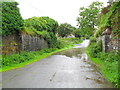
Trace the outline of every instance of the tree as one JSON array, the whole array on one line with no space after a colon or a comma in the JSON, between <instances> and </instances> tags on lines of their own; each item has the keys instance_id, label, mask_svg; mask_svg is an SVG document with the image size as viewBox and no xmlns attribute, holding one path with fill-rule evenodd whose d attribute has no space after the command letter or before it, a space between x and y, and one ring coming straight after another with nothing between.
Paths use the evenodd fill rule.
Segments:
<instances>
[{"instance_id":1,"label":"tree","mask_svg":"<svg viewBox=\"0 0 120 90\"><path fill-rule=\"evenodd\" d=\"M73 31L73 33L75 36L75 37L79 38L84 37L84 36L83 32L79 29L77 29Z\"/></svg>"},{"instance_id":2,"label":"tree","mask_svg":"<svg viewBox=\"0 0 120 90\"><path fill-rule=\"evenodd\" d=\"M80 17L77 18L79 28L81 31L85 36L86 37L91 37L89 36L93 35L93 30L94 32L95 28L98 24L98 17L97 16L101 9L102 5L102 3L97 1L95 2L94 2L87 7L88 8L82 7L80 9L80 15L79 13Z\"/></svg>"},{"instance_id":3,"label":"tree","mask_svg":"<svg viewBox=\"0 0 120 90\"><path fill-rule=\"evenodd\" d=\"M45 17L31 17L33 18L26 19L25 22L25 27L27 27L33 29L33 28L38 31L42 31L53 32L55 34L57 32L58 22L52 19L53 18Z\"/></svg>"},{"instance_id":4,"label":"tree","mask_svg":"<svg viewBox=\"0 0 120 90\"><path fill-rule=\"evenodd\" d=\"M58 28L58 35L61 37L65 37L71 34L72 34L72 33L75 28L76 27L74 27L67 23L65 23L61 24Z\"/></svg>"},{"instance_id":5,"label":"tree","mask_svg":"<svg viewBox=\"0 0 120 90\"><path fill-rule=\"evenodd\" d=\"M36 36L37 35L38 35L44 38L47 42L49 47L51 48L55 48L59 47L59 41L58 43L57 38L55 34L56 34L58 26L58 22L51 18L47 17L33 17L25 20L25 24L24 27L25 31L32 33L32 36L34 32Z\"/></svg>"},{"instance_id":6,"label":"tree","mask_svg":"<svg viewBox=\"0 0 120 90\"><path fill-rule=\"evenodd\" d=\"M24 22L20 14L19 9L17 6L19 4L16 2L2 2L2 35L7 35L11 33L13 33L17 31L22 29L24 24Z\"/></svg>"}]
</instances>

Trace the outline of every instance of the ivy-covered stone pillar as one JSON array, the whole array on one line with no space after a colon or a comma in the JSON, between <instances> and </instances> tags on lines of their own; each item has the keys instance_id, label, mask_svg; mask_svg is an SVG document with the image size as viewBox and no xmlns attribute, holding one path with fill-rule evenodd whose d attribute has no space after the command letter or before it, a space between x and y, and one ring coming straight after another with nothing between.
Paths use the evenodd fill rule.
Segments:
<instances>
[{"instance_id":1,"label":"ivy-covered stone pillar","mask_svg":"<svg viewBox=\"0 0 120 90\"><path fill-rule=\"evenodd\" d=\"M111 28L107 27L106 28L102 34L103 35L102 39L103 47L103 51L106 52L108 51L110 46L109 47L109 43L111 39L110 37L111 33Z\"/></svg>"}]
</instances>

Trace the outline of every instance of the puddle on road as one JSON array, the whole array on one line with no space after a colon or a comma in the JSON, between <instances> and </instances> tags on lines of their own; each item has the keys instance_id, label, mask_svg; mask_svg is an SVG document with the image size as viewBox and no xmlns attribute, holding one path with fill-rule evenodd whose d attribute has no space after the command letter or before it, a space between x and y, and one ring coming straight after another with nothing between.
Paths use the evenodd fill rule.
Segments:
<instances>
[{"instance_id":1,"label":"puddle on road","mask_svg":"<svg viewBox=\"0 0 120 90\"><path fill-rule=\"evenodd\" d=\"M89 60L87 54L85 52L85 48L83 47L79 47L80 44L76 44L78 45L76 46L71 49L66 50L58 52L52 55L60 55L61 56L62 55L70 58L74 58L73 61L74 59L75 61L75 57L77 61L79 58L80 64L80 68L84 70L81 72L86 73L84 75L86 76L84 78L87 80L91 80L98 84L101 84L106 86L107 87L113 87L113 85L106 80L104 78L101 74L100 69L94 64L93 63L93 62ZM90 74L94 77L87 77L89 73Z\"/></svg>"},{"instance_id":2,"label":"puddle on road","mask_svg":"<svg viewBox=\"0 0 120 90\"><path fill-rule=\"evenodd\" d=\"M74 48L58 52L50 56L28 66L29 67L24 68L19 71L20 70L15 70L11 72L5 72L3 76L5 83L3 86L6 87L13 87L12 85L16 86L17 87L21 87L21 86L25 87L25 84L29 86L27 87L34 87L36 86L42 88L45 86L49 87L64 88L62 87L72 88L76 86L78 88L89 88L87 87L92 88L113 88L113 87L110 83L106 81L97 68L95 64L91 63L93 62L89 60L85 52L85 48L84 44L77 44ZM10 81L8 81L7 77L13 76L17 74L16 73L21 74L19 73L23 73L17 77L16 75L15 78ZM32 80L32 83L28 83L31 82ZM34 83L34 86L33 85Z\"/></svg>"},{"instance_id":3,"label":"puddle on road","mask_svg":"<svg viewBox=\"0 0 120 90\"><path fill-rule=\"evenodd\" d=\"M78 59L78 57L81 58L82 58L82 55L81 54L86 50L82 48L74 48L70 49L58 52L52 55L64 55L71 58L73 57L77 57Z\"/></svg>"}]
</instances>

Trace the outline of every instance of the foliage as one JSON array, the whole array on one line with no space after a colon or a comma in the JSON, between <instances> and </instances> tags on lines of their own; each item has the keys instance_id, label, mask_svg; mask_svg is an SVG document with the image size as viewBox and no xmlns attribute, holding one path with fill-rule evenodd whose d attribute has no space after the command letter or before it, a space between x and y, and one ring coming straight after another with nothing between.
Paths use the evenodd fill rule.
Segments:
<instances>
[{"instance_id":1,"label":"foliage","mask_svg":"<svg viewBox=\"0 0 120 90\"><path fill-rule=\"evenodd\" d=\"M33 59L38 55L42 55L42 54L51 52L52 51L57 50L55 49L44 49L40 51L35 51L31 52L27 53L29 52L22 52L18 54L14 54L6 56L3 56L2 62L3 68L5 66L9 66L13 64L19 64L23 62L32 60Z\"/></svg>"},{"instance_id":2,"label":"foliage","mask_svg":"<svg viewBox=\"0 0 120 90\"><path fill-rule=\"evenodd\" d=\"M79 29L74 30L73 33L75 36L75 37L80 38L84 37L84 38L88 39L90 36L90 31L86 32L84 31L86 31L85 28L83 32L83 29L77 28Z\"/></svg>"},{"instance_id":3,"label":"foliage","mask_svg":"<svg viewBox=\"0 0 120 90\"><path fill-rule=\"evenodd\" d=\"M95 58L96 58L98 53L101 52L102 52L102 41L101 40L96 43L90 43L90 47L89 45L90 49L90 52L91 50L90 55Z\"/></svg>"},{"instance_id":4,"label":"foliage","mask_svg":"<svg viewBox=\"0 0 120 90\"><path fill-rule=\"evenodd\" d=\"M113 13L111 17L110 16L110 21L112 32L112 33L114 36L119 35L120 35L119 32L120 34L120 22L119 24L120 20L119 18L120 18L119 10L120 12L120 1L118 2L113 3L113 7L110 9L113 10Z\"/></svg>"},{"instance_id":5,"label":"foliage","mask_svg":"<svg viewBox=\"0 0 120 90\"><path fill-rule=\"evenodd\" d=\"M112 6L110 4L109 6L102 8L100 15L101 14L105 14L109 12L110 10L108 9Z\"/></svg>"},{"instance_id":6,"label":"foliage","mask_svg":"<svg viewBox=\"0 0 120 90\"><path fill-rule=\"evenodd\" d=\"M2 2L2 35L8 35L22 29L23 27L24 22L20 14L19 9L17 6L19 4L16 2Z\"/></svg>"},{"instance_id":7,"label":"foliage","mask_svg":"<svg viewBox=\"0 0 120 90\"><path fill-rule=\"evenodd\" d=\"M61 24L58 28L58 36L62 37L66 37L71 34L72 34L72 31L75 30L75 27L74 27L67 23L65 23Z\"/></svg>"},{"instance_id":8,"label":"foliage","mask_svg":"<svg viewBox=\"0 0 120 90\"><path fill-rule=\"evenodd\" d=\"M102 70L102 74L106 77L104 78L109 79L107 80L111 82L116 86L114 87L118 87L119 84L118 83L119 76L118 71L118 61L120 57L118 53L114 52L106 52L108 53L101 52L101 49L100 48L96 50L95 47L96 49L96 43L92 43L92 45L91 43L87 49L87 53L90 59L94 62L100 66L98 67Z\"/></svg>"},{"instance_id":9,"label":"foliage","mask_svg":"<svg viewBox=\"0 0 120 90\"><path fill-rule=\"evenodd\" d=\"M82 7L80 9L80 15L79 13L80 17L77 18L78 24L79 27L81 31L85 36L85 37L89 37L93 35L94 32L92 32L96 29L95 28L98 24L98 17L97 16L101 9L102 5L102 3L97 1L95 3L94 1L91 5L90 4L88 8Z\"/></svg>"},{"instance_id":10,"label":"foliage","mask_svg":"<svg viewBox=\"0 0 120 90\"><path fill-rule=\"evenodd\" d=\"M90 37L90 43L92 43L96 42L96 38L94 37Z\"/></svg>"},{"instance_id":11,"label":"foliage","mask_svg":"<svg viewBox=\"0 0 120 90\"><path fill-rule=\"evenodd\" d=\"M24 26L26 27L30 27L32 30L33 28L36 29L38 31L42 31L53 32L55 34L57 29L56 28L58 27L58 23L54 20L52 18L46 17L33 17L25 20L25 25Z\"/></svg>"},{"instance_id":12,"label":"foliage","mask_svg":"<svg viewBox=\"0 0 120 90\"><path fill-rule=\"evenodd\" d=\"M84 36L83 32L79 29L77 29L73 31L73 34L76 36L74 37L80 38Z\"/></svg>"},{"instance_id":13,"label":"foliage","mask_svg":"<svg viewBox=\"0 0 120 90\"><path fill-rule=\"evenodd\" d=\"M68 44L78 44L83 42L83 40L79 38L61 38L57 39L59 40L63 43Z\"/></svg>"},{"instance_id":14,"label":"foliage","mask_svg":"<svg viewBox=\"0 0 120 90\"><path fill-rule=\"evenodd\" d=\"M33 18L26 19L25 21L24 30L23 28L22 32L25 33L32 35L35 35L42 36L48 43L49 48L56 48L61 47L59 45L59 41L57 39L56 35L55 35L57 31L58 24L57 21L53 20L52 18L46 17L31 17Z\"/></svg>"},{"instance_id":15,"label":"foliage","mask_svg":"<svg viewBox=\"0 0 120 90\"><path fill-rule=\"evenodd\" d=\"M95 33L95 37L97 37L101 35L102 35L102 33L107 25L109 27L113 30L112 31L113 35L118 35L120 33L119 24L119 20L118 22L119 19L118 18L120 17L118 13L118 12L120 9L120 0L119 2L115 2L111 4L113 5L103 8L101 14L99 18L100 18L99 28L97 32Z\"/></svg>"},{"instance_id":16,"label":"foliage","mask_svg":"<svg viewBox=\"0 0 120 90\"><path fill-rule=\"evenodd\" d=\"M0 0L0 35L2 35L2 17L1 19L2 13L2 2Z\"/></svg>"},{"instance_id":17,"label":"foliage","mask_svg":"<svg viewBox=\"0 0 120 90\"><path fill-rule=\"evenodd\" d=\"M56 36L51 32L50 33L49 31L48 36L44 37L43 38L48 42L49 48L59 48L60 42L58 41Z\"/></svg>"}]
</instances>

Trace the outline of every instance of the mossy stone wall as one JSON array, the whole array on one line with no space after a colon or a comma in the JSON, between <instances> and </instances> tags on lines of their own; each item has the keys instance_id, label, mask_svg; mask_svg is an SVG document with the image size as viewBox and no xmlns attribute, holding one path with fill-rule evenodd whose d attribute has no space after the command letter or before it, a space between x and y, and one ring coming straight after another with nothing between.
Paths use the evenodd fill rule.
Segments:
<instances>
[{"instance_id":1,"label":"mossy stone wall","mask_svg":"<svg viewBox=\"0 0 120 90\"><path fill-rule=\"evenodd\" d=\"M34 36L26 34L20 33L21 32L17 32L15 33L7 36L3 36L2 39L2 53L3 55L7 55L15 53L18 53L22 51L37 51L43 48L48 48L47 40L46 42L42 37L38 36Z\"/></svg>"}]
</instances>

